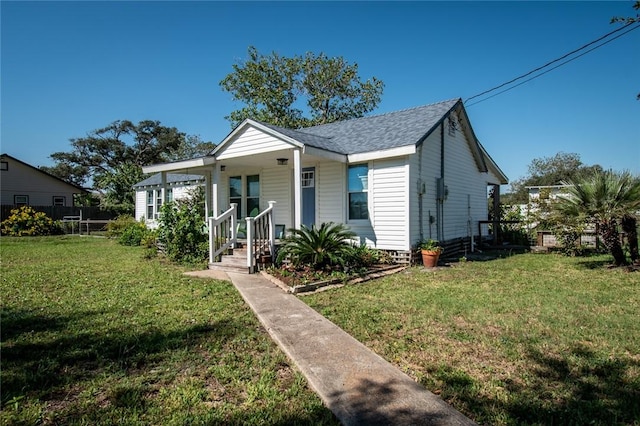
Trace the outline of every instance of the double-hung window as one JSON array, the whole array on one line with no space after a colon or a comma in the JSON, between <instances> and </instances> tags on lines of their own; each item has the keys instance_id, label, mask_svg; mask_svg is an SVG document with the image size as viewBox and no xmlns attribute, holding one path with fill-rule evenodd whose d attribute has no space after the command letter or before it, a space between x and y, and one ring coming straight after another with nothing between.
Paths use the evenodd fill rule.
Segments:
<instances>
[{"instance_id":1,"label":"double-hung window","mask_svg":"<svg viewBox=\"0 0 640 426\"><path fill-rule=\"evenodd\" d=\"M257 216L260 212L260 202L259 198L260 192L259 175L252 175L246 177L246 185L247 215L252 217Z\"/></svg>"},{"instance_id":2,"label":"double-hung window","mask_svg":"<svg viewBox=\"0 0 640 426\"><path fill-rule=\"evenodd\" d=\"M364 220L369 218L368 213L368 164L358 164L356 165L350 165L348 169L348 220Z\"/></svg>"},{"instance_id":3,"label":"double-hung window","mask_svg":"<svg viewBox=\"0 0 640 426\"><path fill-rule=\"evenodd\" d=\"M236 204L236 216L239 220L242 216L242 176L233 176L229 178L229 200L230 204Z\"/></svg>"},{"instance_id":4,"label":"double-hung window","mask_svg":"<svg viewBox=\"0 0 640 426\"><path fill-rule=\"evenodd\" d=\"M162 192L161 188L156 190L147 190L146 215L147 219L158 219L163 202ZM172 188L166 188L166 197L169 202L173 201L173 193Z\"/></svg>"}]
</instances>

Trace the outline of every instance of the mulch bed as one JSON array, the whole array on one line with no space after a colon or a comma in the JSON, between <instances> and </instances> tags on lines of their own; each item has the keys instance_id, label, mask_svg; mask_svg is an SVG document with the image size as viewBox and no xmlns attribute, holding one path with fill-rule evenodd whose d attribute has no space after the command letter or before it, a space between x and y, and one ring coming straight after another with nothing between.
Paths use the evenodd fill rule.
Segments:
<instances>
[{"instance_id":1,"label":"mulch bed","mask_svg":"<svg viewBox=\"0 0 640 426\"><path fill-rule=\"evenodd\" d=\"M295 294L313 292L343 286L349 284L355 284L364 282L391 274L399 272L407 268L407 265L374 265L366 271L366 273L350 276L332 277L329 272L315 271L309 269L289 270L284 274L282 270L275 268L261 272L264 276L282 288L286 292Z\"/></svg>"}]
</instances>

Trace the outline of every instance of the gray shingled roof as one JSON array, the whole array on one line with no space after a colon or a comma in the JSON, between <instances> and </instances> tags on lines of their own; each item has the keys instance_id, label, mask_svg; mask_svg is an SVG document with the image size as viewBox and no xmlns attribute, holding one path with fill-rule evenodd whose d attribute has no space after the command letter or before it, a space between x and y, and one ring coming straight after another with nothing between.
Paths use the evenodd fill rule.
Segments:
<instances>
[{"instance_id":1,"label":"gray shingled roof","mask_svg":"<svg viewBox=\"0 0 640 426\"><path fill-rule=\"evenodd\" d=\"M437 125L446 114L461 100L459 98L446 101L380 115L365 117L294 130L286 129L261 122L261 124L307 145L322 149L347 155L389 149L416 144Z\"/></svg>"},{"instance_id":2,"label":"gray shingled roof","mask_svg":"<svg viewBox=\"0 0 640 426\"><path fill-rule=\"evenodd\" d=\"M204 177L200 175L186 174L166 174L166 184L175 184L185 182L191 183L200 182L204 182ZM144 180L133 185L134 188L138 187L153 186L161 185L161 173L158 173L151 176Z\"/></svg>"}]
</instances>

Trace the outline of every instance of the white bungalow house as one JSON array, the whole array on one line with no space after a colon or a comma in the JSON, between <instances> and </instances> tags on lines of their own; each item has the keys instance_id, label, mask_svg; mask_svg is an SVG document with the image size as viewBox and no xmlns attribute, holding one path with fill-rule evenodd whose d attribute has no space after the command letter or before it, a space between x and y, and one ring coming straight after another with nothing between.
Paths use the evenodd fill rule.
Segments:
<instances>
[{"instance_id":1,"label":"white bungalow house","mask_svg":"<svg viewBox=\"0 0 640 426\"><path fill-rule=\"evenodd\" d=\"M149 228L156 228L158 225L157 220L163 203L190 197L193 190L204 185L205 181L203 175L189 174L168 174L156 173L133 186L135 191L135 219L138 221L144 221Z\"/></svg>"},{"instance_id":2,"label":"white bungalow house","mask_svg":"<svg viewBox=\"0 0 640 426\"><path fill-rule=\"evenodd\" d=\"M298 228L331 221L345 224L358 235L359 241L373 247L398 253L410 253L421 239L434 238L442 242L465 238L471 242L477 234L478 221L488 219L487 187L507 184L508 180L477 140L461 99L454 99L415 108L301 129L288 129L248 119L235 128L209 155L201 158L143 167L144 173L161 173L161 187L168 188L169 176L173 173L202 175L205 181L206 206L209 223L211 264L228 247L234 245L238 219L247 222L247 268L252 272L260 255L273 252L275 228ZM161 198L166 200L169 192L161 189Z\"/></svg>"}]
</instances>

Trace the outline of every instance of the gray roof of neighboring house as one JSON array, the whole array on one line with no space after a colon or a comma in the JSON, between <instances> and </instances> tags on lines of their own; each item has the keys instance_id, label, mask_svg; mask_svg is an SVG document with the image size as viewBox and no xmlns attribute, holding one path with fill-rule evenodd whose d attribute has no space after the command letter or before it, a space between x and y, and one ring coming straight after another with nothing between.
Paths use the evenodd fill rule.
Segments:
<instances>
[{"instance_id":1,"label":"gray roof of neighboring house","mask_svg":"<svg viewBox=\"0 0 640 426\"><path fill-rule=\"evenodd\" d=\"M175 185L181 183L191 184L204 182L204 177L200 175L186 174L166 174L166 183ZM157 186L161 185L161 173L158 173L151 176L144 180L133 185L134 188L140 187L153 186Z\"/></svg>"},{"instance_id":2,"label":"gray roof of neighboring house","mask_svg":"<svg viewBox=\"0 0 640 426\"><path fill-rule=\"evenodd\" d=\"M434 128L457 103L462 101L458 98L437 103L374 116L365 117L294 130L283 128L265 123L261 124L298 141L314 147L346 155L395 148L412 144L416 144Z\"/></svg>"}]
</instances>

